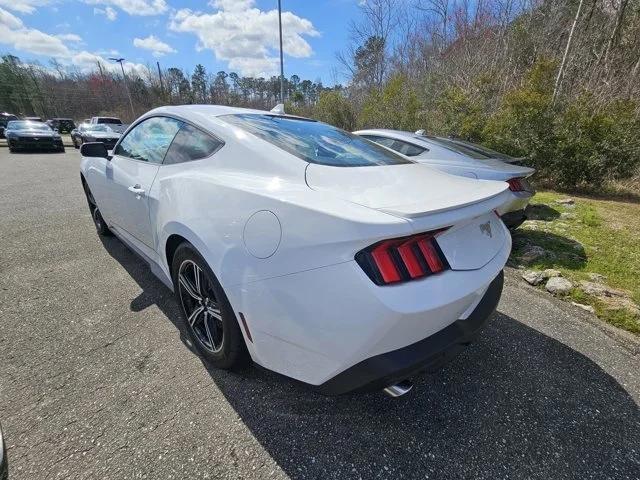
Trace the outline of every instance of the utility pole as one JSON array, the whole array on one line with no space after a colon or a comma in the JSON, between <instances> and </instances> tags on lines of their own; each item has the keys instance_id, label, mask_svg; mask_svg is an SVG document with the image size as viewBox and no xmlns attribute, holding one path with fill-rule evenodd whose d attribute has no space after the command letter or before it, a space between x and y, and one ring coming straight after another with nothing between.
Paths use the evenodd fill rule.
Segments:
<instances>
[{"instance_id":1,"label":"utility pole","mask_svg":"<svg viewBox=\"0 0 640 480\"><path fill-rule=\"evenodd\" d=\"M165 97L165 93L164 89L163 82L162 74L160 66L159 61L157 61L157 66L159 78L160 85L162 97L164 98Z\"/></svg>"},{"instance_id":2,"label":"utility pole","mask_svg":"<svg viewBox=\"0 0 640 480\"><path fill-rule=\"evenodd\" d=\"M283 57L283 52L282 29L282 20L281 15L282 17L281 6L281 0L278 0L278 8L279 30L280 57L280 86L281 102L284 103L284 78Z\"/></svg>"},{"instance_id":3,"label":"utility pole","mask_svg":"<svg viewBox=\"0 0 640 480\"><path fill-rule=\"evenodd\" d=\"M130 93L127 83L127 81L123 66L124 58L108 58L111 60L116 62L120 64L122 72L124 85L125 85L125 89L127 93L131 109L132 115L132 122L135 118L135 114L131 96Z\"/></svg>"}]
</instances>

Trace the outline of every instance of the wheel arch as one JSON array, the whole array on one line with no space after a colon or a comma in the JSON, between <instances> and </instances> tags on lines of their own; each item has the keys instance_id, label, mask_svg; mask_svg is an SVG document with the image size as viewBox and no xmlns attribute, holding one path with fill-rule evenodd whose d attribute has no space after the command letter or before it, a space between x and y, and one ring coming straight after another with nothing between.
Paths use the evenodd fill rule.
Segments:
<instances>
[{"instance_id":1,"label":"wheel arch","mask_svg":"<svg viewBox=\"0 0 640 480\"><path fill-rule=\"evenodd\" d=\"M177 222L171 222L164 227L162 236L164 239L160 244L164 246L161 250L164 262L165 262L170 279L172 274L171 270L173 258L176 250L181 243L187 242L191 244L205 260L212 271L216 276L221 285L225 285L219 274L215 257L200 236L184 224Z\"/></svg>"}]
</instances>

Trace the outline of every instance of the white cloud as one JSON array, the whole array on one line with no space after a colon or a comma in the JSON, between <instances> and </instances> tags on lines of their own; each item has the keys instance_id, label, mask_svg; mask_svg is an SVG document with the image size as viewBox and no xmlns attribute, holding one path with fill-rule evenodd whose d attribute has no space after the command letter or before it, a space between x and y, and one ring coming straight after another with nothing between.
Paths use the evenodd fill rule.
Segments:
<instances>
[{"instance_id":1,"label":"white cloud","mask_svg":"<svg viewBox=\"0 0 640 480\"><path fill-rule=\"evenodd\" d=\"M51 35L24 25L23 21L4 9L0 7L0 44L5 44L24 52L56 58L63 65L70 67L75 67L84 72L96 71L99 62L106 71L117 73L121 72L119 65L105 58L99 54L86 51L78 51L70 48L63 42L78 43L82 41L81 36L71 33L56 35ZM145 76L149 73L146 66L138 63L124 62L124 68L127 73L135 73L141 76ZM102 52L108 55L112 52Z\"/></svg>"},{"instance_id":2,"label":"white cloud","mask_svg":"<svg viewBox=\"0 0 640 480\"><path fill-rule=\"evenodd\" d=\"M54 35L58 38L63 41L71 42L74 43L78 43L82 42L82 39L79 35L71 33L66 33L68 34L60 34Z\"/></svg>"},{"instance_id":3,"label":"white cloud","mask_svg":"<svg viewBox=\"0 0 640 480\"><path fill-rule=\"evenodd\" d=\"M94 15L100 14L101 15L105 15L108 20L113 21L117 18L117 11L108 5L105 9L94 7L93 11Z\"/></svg>"},{"instance_id":4,"label":"white cloud","mask_svg":"<svg viewBox=\"0 0 640 480\"><path fill-rule=\"evenodd\" d=\"M198 39L197 49L211 49L217 58L228 62L230 69L236 70L243 75L268 75L277 72L279 42L278 19L278 10L262 11L255 7L255 0L215 0L211 5L219 10L214 13L195 12L188 9L180 9L172 15L169 29L179 32L187 32L195 34ZM282 12L283 32L283 49L286 54L298 58L307 58L314 52L303 36L319 36L311 21L297 16L291 12Z\"/></svg>"},{"instance_id":5,"label":"white cloud","mask_svg":"<svg viewBox=\"0 0 640 480\"><path fill-rule=\"evenodd\" d=\"M169 45L163 42L156 37L151 35L143 39L139 38L134 38L133 44L135 47L151 51L154 56L159 57L164 55L168 53L174 53L177 51Z\"/></svg>"},{"instance_id":6,"label":"white cloud","mask_svg":"<svg viewBox=\"0 0 640 480\"><path fill-rule=\"evenodd\" d=\"M34 12L37 7L46 5L52 2L50 0L0 0L0 6L17 12L29 14Z\"/></svg>"},{"instance_id":7,"label":"white cloud","mask_svg":"<svg viewBox=\"0 0 640 480\"><path fill-rule=\"evenodd\" d=\"M95 5L100 5L116 7L131 15L140 16L149 16L162 14L168 10L168 6L165 0L84 0L86 4Z\"/></svg>"},{"instance_id":8,"label":"white cloud","mask_svg":"<svg viewBox=\"0 0 640 480\"><path fill-rule=\"evenodd\" d=\"M34 54L56 57L68 57L71 53L69 49L59 37L47 34L39 30L26 27L22 21L4 9L0 8L0 44L5 44L19 50Z\"/></svg>"}]
</instances>

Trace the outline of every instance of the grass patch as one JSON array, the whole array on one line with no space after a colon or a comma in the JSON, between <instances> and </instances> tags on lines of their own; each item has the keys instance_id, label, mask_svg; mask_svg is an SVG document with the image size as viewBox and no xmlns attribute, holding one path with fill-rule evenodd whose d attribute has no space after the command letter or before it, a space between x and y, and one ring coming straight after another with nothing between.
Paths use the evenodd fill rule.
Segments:
<instances>
[{"instance_id":1,"label":"grass patch","mask_svg":"<svg viewBox=\"0 0 640 480\"><path fill-rule=\"evenodd\" d=\"M605 284L611 287L628 291L636 304L640 304L640 203L599 199L572 195L574 206L555 202L568 196L551 191L541 191L532 200L532 216L536 219L527 221L513 234L514 246L513 253L516 258L530 245L539 245L552 254L534 261L527 266L534 269L554 268L561 271L565 277L576 283L582 280L589 280L589 274L596 273L606 276ZM607 322L640 335L640 315L627 308L613 308L599 299L588 295L577 288L568 297L576 302L593 306L598 316Z\"/></svg>"}]
</instances>

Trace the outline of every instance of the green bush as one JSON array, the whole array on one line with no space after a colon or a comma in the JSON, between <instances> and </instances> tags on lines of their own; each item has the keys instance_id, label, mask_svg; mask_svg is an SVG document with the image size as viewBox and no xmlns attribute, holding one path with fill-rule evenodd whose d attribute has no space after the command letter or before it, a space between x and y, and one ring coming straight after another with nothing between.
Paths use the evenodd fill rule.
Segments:
<instances>
[{"instance_id":1,"label":"green bush","mask_svg":"<svg viewBox=\"0 0 640 480\"><path fill-rule=\"evenodd\" d=\"M590 96L584 95L565 109L558 117L556 123L556 155L551 174L552 179L559 185L567 187L583 186L598 187L611 180L629 177L633 174L640 163L640 139L638 135L640 125L635 114L636 106L630 102L616 102L598 112L594 112L593 101Z\"/></svg>"},{"instance_id":2,"label":"green bush","mask_svg":"<svg viewBox=\"0 0 640 480\"><path fill-rule=\"evenodd\" d=\"M404 75L399 74L392 77L387 83L382 90L372 90L365 100L357 123L360 128L386 128L411 131L419 129L418 114L420 105L414 89Z\"/></svg>"},{"instance_id":3,"label":"green bush","mask_svg":"<svg viewBox=\"0 0 640 480\"><path fill-rule=\"evenodd\" d=\"M334 90L322 92L317 103L313 108L312 115L316 119L330 124L348 131L354 130L356 126L356 115L352 105L342 92Z\"/></svg>"},{"instance_id":4,"label":"green bush","mask_svg":"<svg viewBox=\"0 0 640 480\"><path fill-rule=\"evenodd\" d=\"M505 95L497 112L490 117L483 130L482 135L486 144L492 148L518 157L525 156L529 158L530 163L543 173L551 172L553 168L555 139L554 128L554 117L551 105L553 82L553 73L556 67L552 62L540 61L534 66L525 79L522 86L511 91Z\"/></svg>"},{"instance_id":5,"label":"green bush","mask_svg":"<svg viewBox=\"0 0 640 480\"><path fill-rule=\"evenodd\" d=\"M459 87L453 86L445 89L435 102L433 111L424 112L425 122L430 133L461 138L471 141L481 141L483 128L486 121L486 115L481 101L474 95Z\"/></svg>"}]
</instances>

